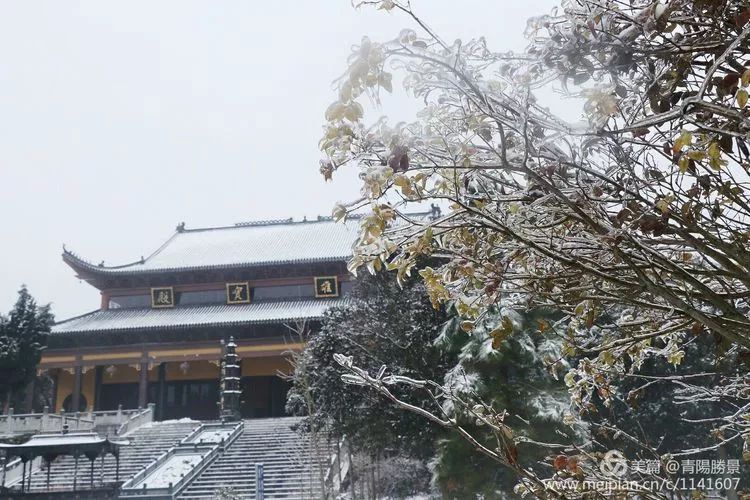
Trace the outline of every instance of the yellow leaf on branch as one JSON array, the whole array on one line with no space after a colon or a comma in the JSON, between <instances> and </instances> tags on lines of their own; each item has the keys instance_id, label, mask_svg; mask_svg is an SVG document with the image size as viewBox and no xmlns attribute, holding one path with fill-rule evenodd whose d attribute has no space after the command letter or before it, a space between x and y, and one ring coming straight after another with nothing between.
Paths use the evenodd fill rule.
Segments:
<instances>
[{"instance_id":1,"label":"yellow leaf on branch","mask_svg":"<svg viewBox=\"0 0 750 500\"><path fill-rule=\"evenodd\" d=\"M746 105L748 101L748 91L744 89L741 89L737 91L736 97L737 103L740 108L744 108Z\"/></svg>"},{"instance_id":2,"label":"yellow leaf on branch","mask_svg":"<svg viewBox=\"0 0 750 500\"><path fill-rule=\"evenodd\" d=\"M507 316L503 316L500 326L496 328L489 333L492 338L492 348L497 349L501 346L502 342L510 336L513 332L513 324L511 319Z\"/></svg>"}]
</instances>

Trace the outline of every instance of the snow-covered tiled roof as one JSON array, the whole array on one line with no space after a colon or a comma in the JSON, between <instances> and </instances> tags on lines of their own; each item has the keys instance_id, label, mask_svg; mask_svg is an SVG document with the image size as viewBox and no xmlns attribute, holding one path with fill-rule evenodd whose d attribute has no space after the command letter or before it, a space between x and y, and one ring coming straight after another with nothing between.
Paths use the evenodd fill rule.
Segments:
<instances>
[{"instance_id":1,"label":"snow-covered tiled roof","mask_svg":"<svg viewBox=\"0 0 750 500\"><path fill-rule=\"evenodd\" d=\"M176 233L156 251L148 257L126 265L116 266L96 265L66 250L63 255L64 260L76 269L97 273L145 273L166 271L247 266L344 261L351 257L353 244L357 235L358 221L353 219L345 223L337 223L328 218L318 218L318 220L294 222L290 219L277 221L239 224L234 226L202 229L185 229L179 226Z\"/></svg>"},{"instance_id":2,"label":"snow-covered tiled roof","mask_svg":"<svg viewBox=\"0 0 750 500\"><path fill-rule=\"evenodd\" d=\"M321 318L327 309L343 303L346 299L315 299L311 300L262 302L240 305L214 304L210 305L178 307L171 309L152 309L148 308L100 310L61 322L52 327L53 334L154 329L173 329L219 325L223 326L276 323L299 320L312 320Z\"/></svg>"},{"instance_id":3,"label":"snow-covered tiled roof","mask_svg":"<svg viewBox=\"0 0 750 500\"><path fill-rule=\"evenodd\" d=\"M81 433L57 434L45 434L33 435L28 441L18 444L9 444L1 443L0 447L8 449L28 448L49 446L72 445L87 445L103 443L106 439L93 432L83 432Z\"/></svg>"}]
</instances>

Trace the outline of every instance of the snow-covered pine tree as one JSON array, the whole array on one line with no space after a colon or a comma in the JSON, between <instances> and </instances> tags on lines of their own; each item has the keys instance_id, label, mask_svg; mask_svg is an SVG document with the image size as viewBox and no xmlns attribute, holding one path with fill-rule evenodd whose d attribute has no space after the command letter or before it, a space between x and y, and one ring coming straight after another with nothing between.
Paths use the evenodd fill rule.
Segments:
<instances>
[{"instance_id":1,"label":"snow-covered pine tree","mask_svg":"<svg viewBox=\"0 0 750 500\"><path fill-rule=\"evenodd\" d=\"M521 439L513 458L529 468L542 467L542 462L550 466L556 450L548 444L559 442L562 432L572 439L583 430L575 431L564 423L570 422L569 397L561 378L568 367L560 361L561 341L554 329L555 315L545 309L525 311L496 310L482 327L475 328L470 335L456 328L447 328L438 342L459 351L457 364L446 374L445 383L466 405L456 405L456 398L446 399L445 410L485 445L493 448L498 446L496 433L477 422L470 409L477 411L477 406L488 405L497 413L505 413L506 422ZM497 462L477 453L475 447L455 433L449 433L439 444L434 466L435 478L443 494L451 498L463 498L481 493L486 498L501 497L511 492L515 484L515 475L507 469L498 466ZM511 319L503 324L503 317Z\"/></svg>"},{"instance_id":2,"label":"snow-covered pine tree","mask_svg":"<svg viewBox=\"0 0 750 500\"><path fill-rule=\"evenodd\" d=\"M18 299L12 311L6 316L0 315L0 394L5 407L9 406L17 393L22 390L36 375L36 371L53 319L49 305L38 307L26 287L22 286L18 293Z\"/></svg>"},{"instance_id":3,"label":"snow-covered pine tree","mask_svg":"<svg viewBox=\"0 0 750 500\"><path fill-rule=\"evenodd\" d=\"M390 372L412 377L441 379L456 362L456 357L433 344L448 319L447 313L433 308L420 279L410 279L400 287L392 274L363 275L356 280L347 305L330 310L324 319L321 331L311 336L301 359L297 364L297 372L287 399L287 410L296 414L307 413L310 406L314 408L314 414L307 417L306 425L320 427L328 425L336 435L345 435L355 449L372 454L394 454L429 459L433 454L437 428L416 415L406 415L389 405L374 392L366 389L354 390L341 381L342 370L333 360L334 353L345 353L376 372L385 364ZM434 404L422 391L410 389L399 394L421 404ZM302 379L308 387L302 387Z\"/></svg>"}]
</instances>

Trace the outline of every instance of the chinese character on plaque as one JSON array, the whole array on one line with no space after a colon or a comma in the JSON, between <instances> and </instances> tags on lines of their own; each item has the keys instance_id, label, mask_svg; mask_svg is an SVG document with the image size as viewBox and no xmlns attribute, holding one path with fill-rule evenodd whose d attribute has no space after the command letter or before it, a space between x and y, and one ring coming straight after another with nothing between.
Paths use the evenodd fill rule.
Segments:
<instances>
[{"instance_id":1,"label":"chinese character on plaque","mask_svg":"<svg viewBox=\"0 0 750 500\"><path fill-rule=\"evenodd\" d=\"M226 287L227 299L227 304L246 304L251 302L249 282L242 282L240 283L227 283Z\"/></svg>"},{"instance_id":2,"label":"chinese character on plaque","mask_svg":"<svg viewBox=\"0 0 750 500\"><path fill-rule=\"evenodd\" d=\"M156 287L151 289L151 302L153 308L169 308L174 307L175 304L173 287Z\"/></svg>"},{"instance_id":3,"label":"chinese character on plaque","mask_svg":"<svg viewBox=\"0 0 750 500\"><path fill-rule=\"evenodd\" d=\"M315 296L318 298L339 297L339 293L337 277L315 277Z\"/></svg>"}]
</instances>

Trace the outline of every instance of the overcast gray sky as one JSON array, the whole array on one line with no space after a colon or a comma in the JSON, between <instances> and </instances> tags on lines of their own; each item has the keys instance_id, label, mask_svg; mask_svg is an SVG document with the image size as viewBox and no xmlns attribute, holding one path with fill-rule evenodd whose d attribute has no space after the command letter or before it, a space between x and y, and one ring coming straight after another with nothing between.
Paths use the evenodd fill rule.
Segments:
<instances>
[{"instance_id":1,"label":"overcast gray sky","mask_svg":"<svg viewBox=\"0 0 750 500\"><path fill-rule=\"evenodd\" d=\"M326 185L317 171L319 156L317 146L325 109L335 96L330 83L342 73L349 48L365 34L376 40L392 39L409 22L403 16L366 9L354 10L348 0L292 1L58 1L6 0L0 2L0 232L0 311L9 311L19 286L25 282L41 303L51 302L58 320L98 308L98 292L77 279L60 258L62 244L94 262L125 263L150 253L172 234L177 223L184 221L191 228L258 219L328 215L334 202L354 198L357 188L355 175L341 176ZM526 45L522 34L527 17L549 12L555 0L414 0L414 6L445 39L485 36L494 48L520 50ZM414 109L414 103L402 95L387 99L381 114L402 114Z\"/></svg>"}]
</instances>

